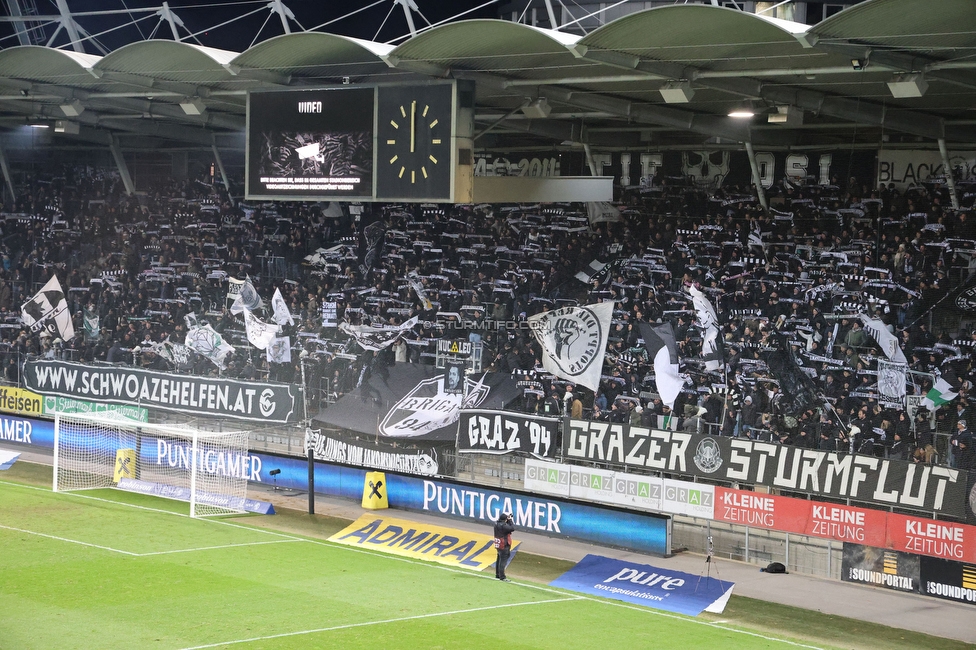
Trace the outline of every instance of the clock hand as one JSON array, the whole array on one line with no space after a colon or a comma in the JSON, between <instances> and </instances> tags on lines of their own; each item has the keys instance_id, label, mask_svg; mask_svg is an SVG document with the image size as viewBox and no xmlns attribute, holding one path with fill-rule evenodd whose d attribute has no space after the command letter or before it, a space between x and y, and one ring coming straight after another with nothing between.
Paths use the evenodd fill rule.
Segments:
<instances>
[{"instance_id":1,"label":"clock hand","mask_svg":"<svg viewBox=\"0 0 976 650\"><path fill-rule=\"evenodd\" d=\"M415 135L416 113L416 105L417 103L415 99L411 104L411 133L410 148L410 152L413 153L415 149Z\"/></svg>"}]
</instances>

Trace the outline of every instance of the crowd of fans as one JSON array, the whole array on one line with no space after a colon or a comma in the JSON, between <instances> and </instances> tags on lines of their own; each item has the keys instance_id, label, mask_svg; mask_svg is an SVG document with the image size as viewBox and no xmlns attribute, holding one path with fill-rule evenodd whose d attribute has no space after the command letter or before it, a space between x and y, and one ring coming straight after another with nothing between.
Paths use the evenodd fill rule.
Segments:
<instances>
[{"instance_id":1,"label":"crowd of fans","mask_svg":"<svg viewBox=\"0 0 976 650\"><path fill-rule=\"evenodd\" d=\"M624 190L616 209L576 205L511 206L347 205L304 203L249 204L204 181L163 182L141 196L126 196L117 177L72 167L30 179L2 223L0 302L7 381L18 382L20 362L28 355L169 369L173 362L158 353L164 340L182 344L189 327L208 323L237 349L223 368L198 355L190 372L297 382L304 359L307 383L335 398L363 383L379 364L433 363L438 338L465 339L481 345L483 370L516 374L525 395L513 408L772 440L811 448L849 450L976 469L970 430L976 419L969 405L976 337L962 329L966 315L950 309L955 289L968 282L976 249L971 179L957 179L964 207L955 211L941 178L900 191L893 186L873 189L855 179L821 186L808 179L786 179L768 190L771 211L762 211L752 188L702 189L688 178L657 177L643 187ZM614 300L614 320L599 392L570 385L542 371L540 350L530 330L513 324L543 310ZM279 288L296 322L282 329L292 344L291 361L276 364L246 342L242 319L229 311L228 278L249 278L266 304ZM688 381L672 412L656 394L652 364L635 324L671 320ZM78 334L69 341L32 334L20 325L19 307L55 273L65 290ZM862 326L861 313L880 319L897 338L908 362L906 381L911 411L879 390L879 362L891 359ZM709 372L701 358L701 333L686 287L699 285L718 311L725 364ZM785 350L813 387L818 400L799 409L763 356L774 349ZM415 315L419 323L382 352L364 352L336 324L400 326ZM940 376L953 387L956 397L934 412L915 407Z\"/></svg>"}]
</instances>

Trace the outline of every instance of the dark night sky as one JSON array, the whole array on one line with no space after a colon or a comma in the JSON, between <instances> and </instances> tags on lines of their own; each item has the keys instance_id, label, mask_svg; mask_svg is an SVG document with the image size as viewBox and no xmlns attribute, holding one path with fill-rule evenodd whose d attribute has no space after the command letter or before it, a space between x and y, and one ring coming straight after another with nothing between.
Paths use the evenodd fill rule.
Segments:
<instances>
[{"instance_id":1,"label":"dark night sky","mask_svg":"<svg viewBox=\"0 0 976 650\"><path fill-rule=\"evenodd\" d=\"M240 52L248 48L270 13L265 7L269 0L248 1L232 0L171 0L170 7L192 33L209 30L197 36L203 45ZM402 7L393 5L393 0L383 0L380 4L319 30L360 38L385 42L407 34L408 30ZM373 0L285 0L284 4L291 9L300 23L307 29L371 4ZM150 15L138 23L142 33L134 26L125 27L97 37L99 41L110 51L149 35L159 25L156 37L172 38L168 24L159 24L159 16ZM415 0L421 12L432 24L483 4L486 0ZM99 11L161 6L163 0L68 0L68 6L74 12ZM119 26L131 19L123 15L78 17L77 22L93 34ZM283 33L279 18L275 14L264 27L258 42ZM0 47L10 47L18 44L10 23L0 23ZM497 17L497 8L509 1L503 0L466 15L464 19ZM35 0L38 13L44 15L58 14L54 0ZM215 25L255 10L254 14L225 26L210 30ZM418 29L427 24L421 17L413 15ZM7 0L0 4L0 14L8 15ZM62 32L54 46L68 42ZM47 38L53 34L55 27L51 25L46 28ZM377 32L388 14L389 18L377 37ZM87 44L86 52L98 53ZM135 13L136 19L148 15L144 13ZM293 23L292 31L301 31ZM187 34L180 29L181 37Z\"/></svg>"}]
</instances>

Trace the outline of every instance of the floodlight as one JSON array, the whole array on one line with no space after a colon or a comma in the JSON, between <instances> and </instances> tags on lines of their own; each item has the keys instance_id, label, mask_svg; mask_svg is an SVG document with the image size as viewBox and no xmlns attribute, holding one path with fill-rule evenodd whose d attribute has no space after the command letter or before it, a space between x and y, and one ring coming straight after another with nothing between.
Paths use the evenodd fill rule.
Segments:
<instances>
[{"instance_id":1,"label":"floodlight","mask_svg":"<svg viewBox=\"0 0 976 650\"><path fill-rule=\"evenodd\" d=\"M193 97L180 102L180 106L186 115L202 115L206 110L206 104L198 97Z\"/></svg>"},{"instance_id":2,"label":"floodlight","mask_svg":"<svg viewBox=\"0 0 976 650\"><path fill-rule=\"evenodd\" d=\"M82 114L86 109L79 99L75 99L69 103L61 104L60 108L64 115L68 117L76 117Z\"/></svg>"},{"instance_id":3,"label":"floodlight","mask_svg":"<svg viewBox=\"0 0 976 650\"><path fill-rule=\"evenodd\" d=\"M543 119L548 117L551 111L551 107L550 106L545 98L538 98L526 106L521 109L523 114L530 119Z\"/></svg>"}]
</instances>

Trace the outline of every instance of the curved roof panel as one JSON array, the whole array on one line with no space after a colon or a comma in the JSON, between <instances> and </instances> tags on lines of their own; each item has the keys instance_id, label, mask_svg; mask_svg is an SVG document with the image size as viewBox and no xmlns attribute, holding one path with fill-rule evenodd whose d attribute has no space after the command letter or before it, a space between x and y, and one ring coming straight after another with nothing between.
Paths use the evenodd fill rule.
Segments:
<instances>
[{"instance_id":1,"label":"curved roof panel","mask_svg":"<svg viewBox=\"0 0 976 650\"><path fill-rule=\"evenodd\" d=\"M88 71L100 61L101 57L87 54L39 46L14 46L0 51L0 69L5 77L25 79L47 83L53 83L69 85L93 85L98 80Z\"/></svg>"},{"instance_id":2,"label":"curved roof panel","mask_svg":"<svg viewBox=\"0 0 976 650\"><path fill-rule=\"evenodd\" d=\"M766 19L747 12L706 5L673 5L654 8L627 15L603 26L582 38L579 44L592 48L622 52L642 57L693 64L703 67L735 67L735 61L754 68L761 59L765 67L777 67L781 64L793 67L811 65L798 59L825 56L802 47L793 34L804 32L802 27L786 21Z\"/></svg>"},{"instance_id":3,"label":"curved roof panel","mask_svg":"<svg viewBox=\"0 0 976 650\"><path fill-rule=\"evenodd\" d=\"M411 38L393 50L392 56L408 59L427 61L448 67L458 65L468 69L506 71L528 67L575 65L574 56L565 48L577 40L575 36L532 27L507 21L480 19L446 24L429 30Z\"/></svg>"},{"instance_id":4,"label":"curved roof panel","mask_svg":"<svg viewBox=\"0 0 976 650\"><path fill-rule=\"evenodd\" d=\"M924 2L917 0L870 0L853 6L823 21L811 29L810 33L818 36L821 41L842 40L906 50L927 50L934 53L938 58L947 58L940 51L969 47L969 51L962 54L972 56L976 47L976 8L972 0L939 0L935 2ZM958 50L953 56L960 56Z\"/></svg>"},{"instance_id":5,"label":"curved roof panel","mask_svg":"<svg viewBox=\"0 0 976 650\"><path fill-rule=\"evenodd\" d=\"M275 37L254 46L234 58L232 64L244 67L274 70L285 73L300 73L304 69L312 69L324 66L370 64L385 65L380 58L394 49L392 46L343 36L318 32L305 32L288 34Z\"/></svg>"},{"instance_id":6,"label":"curved roof panel","mask_svg":"<svg viewBox=\"0 0 976 650\"><path fill-rule=\"evenodd\" d=\"M193 83L217 83L229 80L231 75L223 66L232 62L238 53L186 43L163 40L150 40L137 42L123 47L102 58L94 67L100 71L124 73L174 81Z\"/></svg>"}]
</instances>

